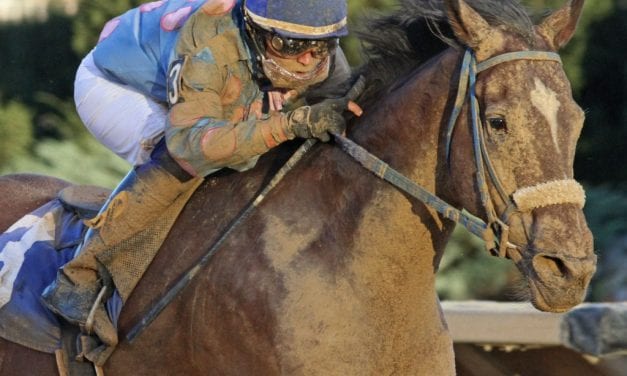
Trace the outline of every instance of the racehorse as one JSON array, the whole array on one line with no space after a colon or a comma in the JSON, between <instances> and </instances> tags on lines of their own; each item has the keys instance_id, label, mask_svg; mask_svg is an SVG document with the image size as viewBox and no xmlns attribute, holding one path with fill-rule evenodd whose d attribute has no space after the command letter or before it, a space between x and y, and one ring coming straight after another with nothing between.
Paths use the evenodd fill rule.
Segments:
<instances>
[{"instance_id":1,"label":"racehorse","mask_svg":"<svg viewBox=\"0 0 627 376\"><path fill-rule=\"evenodd\" d=\"M123 339L105 366L105 374L265 375L280 374L360 375L365 374L439 375L455 373L453 347L434 287L439 261L455 223L422 202L372 175L332 143L316 145L228 238L204 269L131 344ZM417 0L403 2L395 13L372 21L370 33L362 32L372 57L363 69L372 89L365 93L366 113L352 124L347 136L413 181L458 208L463 208L488 223L496 238L497 252L513 260L529 285L532 304L542 311L562 312L581 302L595 267L592 238L581 209L583 197L573 177L574 150L585 116L572 97L569 82L555 53L573 36L584 0L574 0L534 26L521 6L512 1L490 0L436 2ZM293 148L287 147L263 156L255 169L241 173L222 172L208 177L186 206L154 261L124 308L120 320L121 337L128 333L154 302L215 242L242 208L253 199ZM1 374L56 374L54 356L26 349L3 340L0 344ZM439 52L423 63L415 51L436 45ZM2 198L17 197L31 185L15 190L3 184ZM428 43L417 43L415 38L420 30L435 30ZM491 176L487 180L474 179L486 168ZM471 97L457 95L468 87Z\"/></svg>"}]
</instances>

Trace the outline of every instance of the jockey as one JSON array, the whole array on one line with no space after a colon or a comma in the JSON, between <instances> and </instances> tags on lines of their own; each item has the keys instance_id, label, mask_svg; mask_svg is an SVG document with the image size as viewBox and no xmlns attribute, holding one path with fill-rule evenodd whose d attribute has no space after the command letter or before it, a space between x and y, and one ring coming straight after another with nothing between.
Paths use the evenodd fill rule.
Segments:
<instances>
[{"instance_id":1,"label":"jockey","mask_svg":"<svg viewBox=\"0 0 627 376\"><path fill-rule=\"evenodd\" d=\"M78 112L90 132L105 145L135 166L118 186L99 215L89 222L90 228L74 259L60 269L56 281L43 292L43 301L51 310L71 323L85 327L88 315L93 322L90 327L103 343L111 348L117 344L117 333L106 312L101 297L110 295L114 285L124 302L142 275L124 278L123 287L115 270L109 270L101 259L104 253L111 257L111 249L137 234L153 222L179 197L198 186L194 182L225 167L241 171L254 167L260 155L285 141L296 138L318 138L327 142L330 132L342 132L345 126L342 112L348 108L358 116L362 110L352 102L343 110L322 103L297 107L288 112L282 107L309 89L345 81L350 77L350 69L342 52L338 47L338 38L347 34L345 0L210 0L204 1L162 0L144 4L110 21L104 28L97 46L86 56L78 70L75 86L75 99Z\"/></svg>"}]
</instances>

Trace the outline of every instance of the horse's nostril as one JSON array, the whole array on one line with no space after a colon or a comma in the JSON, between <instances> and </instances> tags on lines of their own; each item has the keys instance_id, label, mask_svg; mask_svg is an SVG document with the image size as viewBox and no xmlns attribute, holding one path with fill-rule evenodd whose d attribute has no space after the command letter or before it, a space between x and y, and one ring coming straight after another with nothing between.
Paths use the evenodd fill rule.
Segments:
<instances>
[{"instance_id":1,"label":"horse's nostril","mask_svg":"<svg viewBox=\"0 0 627 376\"><path fill-rule=\"evenodd\" d=\"M572 274L562 259L556 257L543 255L539 255L533 258L533 263L535 268L538 273L544 274L551 273L554 277L563 278L567 278Z\"/></svg>"}]
</instances>

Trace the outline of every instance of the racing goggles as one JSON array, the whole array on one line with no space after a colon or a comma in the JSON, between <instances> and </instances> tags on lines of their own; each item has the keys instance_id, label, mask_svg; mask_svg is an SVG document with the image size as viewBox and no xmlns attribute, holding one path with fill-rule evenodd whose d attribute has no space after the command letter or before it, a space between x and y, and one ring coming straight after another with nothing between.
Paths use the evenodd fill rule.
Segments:
<instances>
[{"instance_id":1,"label":"racing goggles","mask_svg":"<svg viewBox=\"0 0 627 376\"><path fill-rule=\"evenodd\" d=\"M299 56L307 52L311 52L313 57L320 58L326 57L336 49L339 43L339 38L334 38L317 40L311 39L297 39L289 38L276 34L271 34L267 36L267 43L276 54L283 57L294 57Z\"/></svg>"}]
</instances>

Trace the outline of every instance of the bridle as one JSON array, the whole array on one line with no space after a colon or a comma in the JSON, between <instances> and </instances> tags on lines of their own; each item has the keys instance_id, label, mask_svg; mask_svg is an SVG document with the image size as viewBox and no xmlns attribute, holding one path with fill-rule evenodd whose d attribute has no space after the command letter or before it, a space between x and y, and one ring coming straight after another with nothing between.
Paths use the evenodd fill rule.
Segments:
<instances>
[{"instance_id":1,"label":"bridle","mask_svg":"<svg viewBox=\"0 0 627 376\"><path fill-rule=\"evenodd\" d=\"M449 160L452 136L464 103L468 100L471 114L471 126L476 183L482 205L486 212L487 222L463 209L459 210L418 185L349 139L336 134L336 141L341 145L343 150L376 175L435 210L443 216L463 226L470 232L483 239L487 250L493 255L503 258L507 257L509 249L525 249L523 245L513 243L509 241L509 229L512 216L544 206L562 204L575 204L582 208L585 200L585 194L581 185L572 179L557 180L517 189L512 195L507 194L491 162L485 141L485 134L481 127L480 114L475 85L478 74L502 63L516 60L551 61L562 64L558 54L552 52L536 51L520 51L501 54L478 63L472 50L468 49L464 54L460 71L457 94L448 124L445 140L447 161ZM496 214L494 203L489 190L487 176L498 193L506 208L500 215Z\"/></svg>"}]
</instances>

